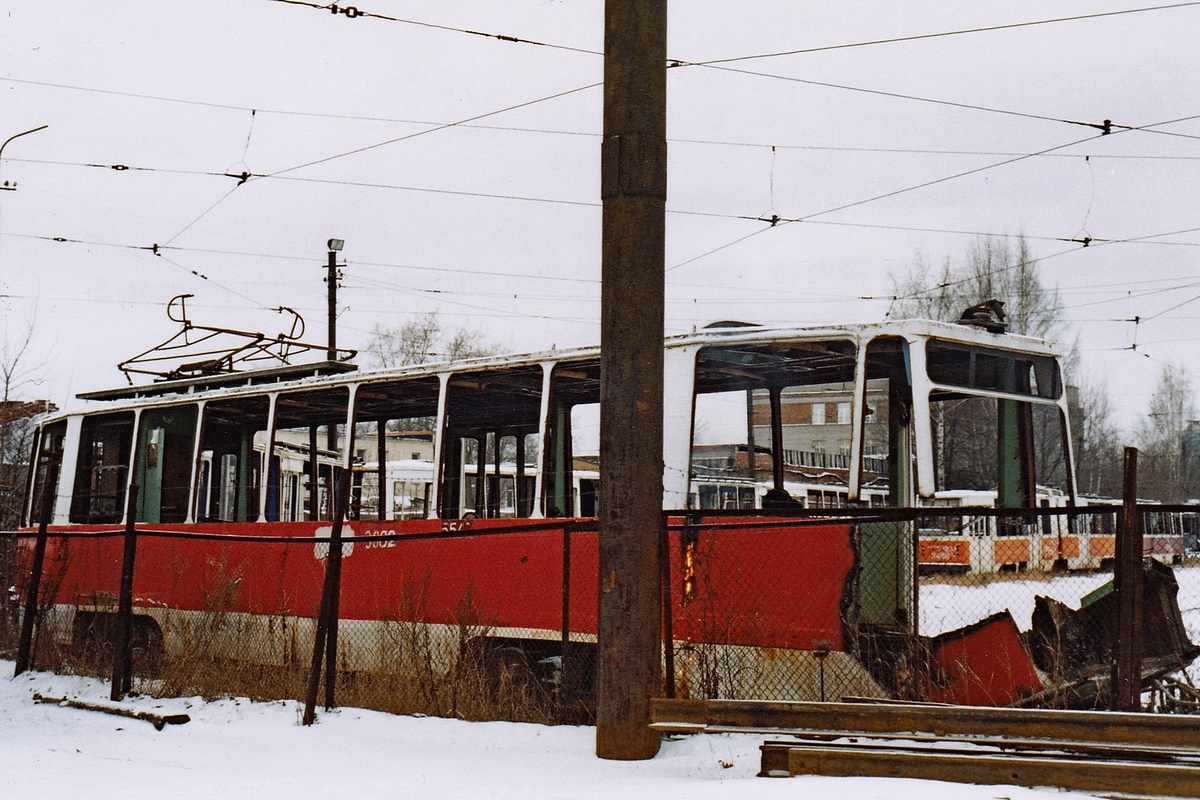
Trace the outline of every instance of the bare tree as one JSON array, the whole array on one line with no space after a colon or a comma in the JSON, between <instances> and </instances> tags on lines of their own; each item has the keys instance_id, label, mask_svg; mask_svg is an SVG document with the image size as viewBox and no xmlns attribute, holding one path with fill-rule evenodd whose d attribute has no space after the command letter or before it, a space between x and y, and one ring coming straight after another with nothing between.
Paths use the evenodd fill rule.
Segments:
<instances>
[{"instance_id":1,"label":"bare tree","mask_svg":"<svg viewBox=\"0 0 1200 800\"><path fill-rule=\"evenodd\" d=\"M1122 489L1122 456L1123 434L1115 422L1105 383L1083 379L1077 391L1072 417L1078 488L1081 493L1109 497L1119 497Z\"/></svg>"},{"instance_id":2,"label":"bare tree","mask_svg":"<svg viewBox=\"0 0 1200 800\"><path fill-rule=\"evenodd\" d=\"M0 346L0 530L11 530L19 524L24 497L26 470L32 444L32 416L55 409L54 405L44 400L25 401L19 398L31 387L40 385L44 363L32 361L31 355L34 327L31 319L17 334L12 334L6 324Z\"/></svg>"},{"instance_id":3,"label":"bare tree","mask_svg":"<svg viewBox=\"0 0 1200 800\"><path fill-rule=\"evenodd\" d=\"M1181 368L1164 364L1150 404L1149 413L1137 428L1136 437L1141 454L1139 469L1140 494L1169 503L1182 503L1186 498L1188 477L1184 455L1184 435L1189 421L1196 418L1197 412L1194 391L1188 376Z\"/></svg>"},{"instance_id":4,"label":"bare tree","mask_svg":"<svg viewBox=\"0 0 1200 800\"><path fill-rule=\"evenodd\" d=\"M1014 245L1007 240L994 237L980 237L971 244L964 259L956 263L948 257L936 268L918 253L907 275L899 279L893 276L895 300L890 315L897 318L921 318L954 322L967 307L993 298L1004 302L1010 332L1050 339L1061 339L1067 332L1064 310L1057 288L1047 286L1042 280L1037 260L1032 254L1024 237L1019 236Z\"/></svg>"},{"instance_id":5,"label":"bare tree","mask_svg":"<svg viewBox=\"0 0 1200 800\"><path fill-rule=\"evenodd\" d=\"M416 315L406 323L392 329L376 323L365 350L379 366L386 368L492 355L497 351L497 347L486 341L483 332L464 326L451 331L444 330L437 311Z\"/></svg>"}]
</instances>

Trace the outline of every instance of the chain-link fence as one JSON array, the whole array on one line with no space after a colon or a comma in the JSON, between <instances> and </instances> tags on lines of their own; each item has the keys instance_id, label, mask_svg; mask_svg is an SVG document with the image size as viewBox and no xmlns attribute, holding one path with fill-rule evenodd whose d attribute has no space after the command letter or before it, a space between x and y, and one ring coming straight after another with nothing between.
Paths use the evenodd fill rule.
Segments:
<instances>
[{"instance_id":1,"label":"chain-link fence","mask_svg":"<svg viewBox=\"0 0 1200 800\"><path fill-rule=\"evenodd\" d=\"M909 510L831 509L799 515L706 512L667 513L662 541L664 695L681 697L796 700L885 699L1057 708L1107 708L1118 620L1112 581L1118 508L1008 510L939 508ZM587 722L595 704L598 537L595 521L413 520L399 534L382 522L349 522L343 533L334 675L337 703L389 711L480 719ZM295 523L285 530L254 525L172 526L137 531L129 634L133 690L153 694L303 699L313 665L314 638L330 552L328 523ZM47 537L31 657L36 666L105 676L112 675L123 561L124 531L50 532ZM1140 630L1143 698L1156 711L1196 711L1196 641L1200 639L1200 568L1194 511L1143 506L1144 555ZM15 652L35 539L28 533L0 539L7 598L0 633L5 653Z\"/></svg>"}]
</instances>

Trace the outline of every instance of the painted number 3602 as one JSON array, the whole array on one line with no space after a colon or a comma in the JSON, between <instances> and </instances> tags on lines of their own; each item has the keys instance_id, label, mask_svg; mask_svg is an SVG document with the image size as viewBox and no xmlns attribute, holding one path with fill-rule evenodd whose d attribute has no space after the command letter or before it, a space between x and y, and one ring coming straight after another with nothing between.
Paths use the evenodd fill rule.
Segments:
<instances>
[{"instance_id":1,"label":"painted number 3602","mask_svg":"<svg viewBox=\"0 0 1200 800\"><path fill-rule=\"evenodd\" d=\"M366 549L384 549L397 547L395 540L387 540L385 541L369 541L362 544ZM397 535L395 531L391 529L368 530L363 534L368 537L375 536L392 536Z\"/></svg>"}]
</instances>

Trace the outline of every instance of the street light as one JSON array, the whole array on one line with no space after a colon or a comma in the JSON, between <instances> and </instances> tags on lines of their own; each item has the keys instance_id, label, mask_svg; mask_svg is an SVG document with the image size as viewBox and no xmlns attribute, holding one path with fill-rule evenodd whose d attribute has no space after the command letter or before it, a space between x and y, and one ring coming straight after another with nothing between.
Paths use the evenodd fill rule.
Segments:
<instances>
[{"instance_id":1,"label":"street light","mask_svg":"<svg viewBox=\"0 0 1200 800\"><path fill-rule=\"evenodd\" d=\"M49 125L41 125L41 126L14 135L5 140L0 146L0 159L2 159L3 150L6 145L15 139L47 128ZM0 189L12 191L17 188L15 180L11 184L6 180L0 183ZM0 160L0 166L2 166L2 160Z\"/></svg>"}]
</instances>

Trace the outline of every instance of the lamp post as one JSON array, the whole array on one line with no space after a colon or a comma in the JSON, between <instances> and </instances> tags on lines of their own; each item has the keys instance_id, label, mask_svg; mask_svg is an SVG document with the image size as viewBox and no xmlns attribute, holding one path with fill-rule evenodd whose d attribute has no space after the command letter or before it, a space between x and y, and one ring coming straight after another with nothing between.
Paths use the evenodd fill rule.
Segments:
<instances>
[{"instance_id":1,"label":"lamp post","mask_svg":"<svg viewBox=\"0 0 1200 800\"><path fill-rule=\"evenodd\" d=\"M0 159L2 159L2 153L7 144L15 139L47 128L49 125L41 125L41 126L14 135L5 140L0 146ZM12 191L16 189L16 183L15 181L10 184L7 180L0 182L0 189ZM2 160L0 160L0 167L2 167Z\"/></svg>"},{"instance_id":2,"label":"lamp post","mask_svg":"<svg viewBox=\"0 0 1200 800\"><path fill-rule=\"evenodd\" d=\"M327 242L328 254L328 272L326 280L328 284L328 336L327 361L338 361L336 339L337 299L336 295L337 285L337 273L336 254L342 250L344 245L344 240L332 238Z\"/></svg>"}]
</instances>

